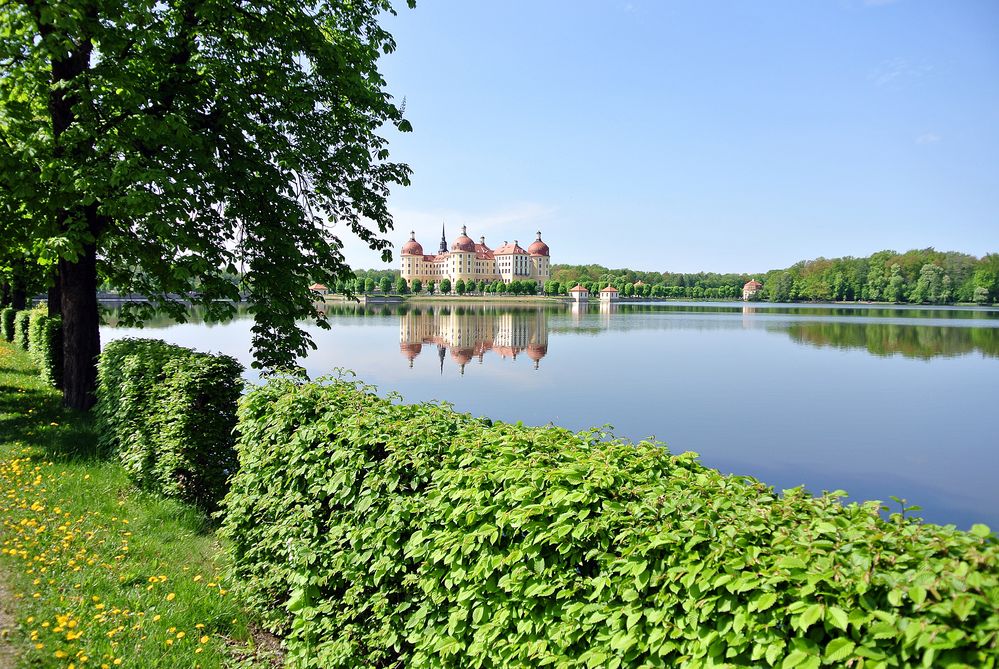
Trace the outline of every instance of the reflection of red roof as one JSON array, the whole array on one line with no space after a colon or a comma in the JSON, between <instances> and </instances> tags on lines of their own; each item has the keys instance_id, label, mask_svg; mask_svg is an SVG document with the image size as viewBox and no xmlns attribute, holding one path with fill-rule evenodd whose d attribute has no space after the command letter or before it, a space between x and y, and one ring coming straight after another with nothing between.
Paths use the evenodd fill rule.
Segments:
<instances>
[{"instance_id":1,"label":"reflection of red roof","mask_svg":"<svg viewBox=\"0 0 999 669\"><path fill-rule=\"evenodd\" d=\"M324 284L315 283L308 287L313 291L326 292L329 290Z\"/></svg>"},{"instance_id":2,"label":"reflection of red roof","mask_svg":"<svg viewBox=\"0 0 999 669\"><path fill-rule=\"evenodd\" d=\"M576 286L572 288L569 292L588 292L586 288L579 284L576 285Z\"/></svg>"},{"instance_id":3,"label":"reflection of red roof","mask_svg":"<svg viewBox=\"0 0 999 669\"><path fill-rule=\"evenodd\" d=\"M501 246L494 251L494 255L509 255L513 254L524 255L528 255L528 252L521 247L515 242L513 243L508 243Z\"/></svg>"},{"instance_id":4,"label":"reflection of red roof","mask_svg":"<svg viewBox=\"0 0 999 669\"><path fill-rule=\"evenodd\" d=\"M763 284L760 282L755 280L751 280L744 285L743 289L745 290L749 289L750 290L757 290L763 287Z\"/></svg>"},{"instance_id":5,"label":"reflection of red roof","mask_svg":"<svg viewBox=\"0 0 999 669\"><path fill-rule=\"evenodd\" d=\"M403 343L399 345L401 353L410 360L412 360L422 352L422 343Z\"/></svg>"},{"instance_id":6,"label":"reflection of red roof","mask_svg":"<svg viewBox=\"0 0 999 669\"><path fill-rule=\"evenodd\" d=\"M608 286L600 290L601 293L617 293L619 292L615 287L611 286Z\"/></svg>"},{"instance_id":7,"label":"reflection of red roof","mask_svg":"<svg viewBox=\"0 0 999 669\"><path fill-rule=\"evenodd\" d=\"M529 344L527 347L527 355L536 362L541 360L547 354L547 346L539 344Z\"/></svg>"},{"instance_id":8,"label":"reflection of red roof","mask_svg":"<svg viewBox=\"0 0 999 669\"><path fill-rule=\"evenodd\" d=\"M471 361L474 351L471 347L462 347L460 348L452 348L451 353L452 359L459 364L466 364Z\"/></svg>"}]
</instances>

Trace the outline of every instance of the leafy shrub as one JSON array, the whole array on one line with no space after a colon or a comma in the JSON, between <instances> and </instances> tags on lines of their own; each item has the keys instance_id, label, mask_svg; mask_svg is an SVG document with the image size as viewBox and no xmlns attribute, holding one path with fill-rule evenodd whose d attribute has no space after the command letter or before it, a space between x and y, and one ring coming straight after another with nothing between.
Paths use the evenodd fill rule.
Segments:
<instances>
[{"instance_id":1,"label":"leafy shrub","mask_svg":"<svg viewBox=\"0 0 999 669\"><path fill-rule=\"evenodd\" d=\"M61 317L50 317L44 312L37 310L32 310L29 322L29 352L35 363L39 366L42 379L47 383L59 389L62 384L63 362L63 349L62 326Z\"/></svg>"},{"instance_id":2,"label":"leafy shrub","mask_svg":"<svg viewBox=\"0 0 999 669\"><path fill-rule=\"evenodd\" d=\"M98 438L102 446L117 453L129 475L141 487L213 509L224 494L227 480L237 465L232 432L235 425L236 404L242 388L240 377L243 367L230 356L205 354L157 340L124 339L109 343L102 353L98 366L98 400L95 410Z\"/></svg>"},{"instance_id":3,"label":"leafy shrub","mask_svg":"<svg viewBox=\"0 0 999 669\"><path fill-rule=\"evenodd\" d=\"M14 326L14 342L17 347L24 351L29 351L29 329L32 310L22 310L15 313Z\"/></svg>"},{"instance_id":4,"label":"leafy shrub","mask_svg":"<svg viewBox=\"0 0 999 669\"><path fill-rule=\"evenodd\" d=\"M965 532L894 515L883 520L877 503L841 505L839 492L815 498L796 488L778 496L772 488L748 478L723 475L698 463L692 454L673 456L658 442L631 444L591 432L577 434L555 427L489 424L440 405L395 405L352 383L301 384L281 378L253 391L242 400L239 412L239 468L226 499L223 532L231 542L233 572L248 603L265 616L271 628L285 632L292 667L581 667L754 666L817 667L824 663L858 667L995 665L999 618L999 543L984 525Z\"/></svg>"},{"instance_id":5,"label":"leafy shrub","mask_svg":"<svg viewBox=\"0 0 999 669\"><path fill-rule=\"evenodd\" d=\"M16 311L11 307L6 307L0 310L0 336L5 341L10 342L14 342L14 324Z\"/></svg>"}]
</instances>

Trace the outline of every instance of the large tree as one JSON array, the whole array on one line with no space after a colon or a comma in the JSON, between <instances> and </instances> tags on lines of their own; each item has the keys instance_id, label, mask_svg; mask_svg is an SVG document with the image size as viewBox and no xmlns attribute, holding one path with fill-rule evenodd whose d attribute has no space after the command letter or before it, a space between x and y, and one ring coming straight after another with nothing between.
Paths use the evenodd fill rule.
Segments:
<instances>
[{"instance_id":1,"label":"large tree","mask_svg":"<svg viewBox=\"0 0 999 669\"><path fill-rule=\"evenodd\" d=\"M256 367L289 367L314 344L295 321L308 316L327 326L307 286L315 281L329 285L350 275L341 252L343 233L353 233L390 260L386 233L393 225L385 201L391 185L408 183L408 167L388 161L385 129L410 130L377 67L378 57L394 48L392 37L377 23L382 13L393 11L389 0L305 3L292 0L179 0L157 3L140 0L11 0L0 7L0 185L18 201L31 234L58 262L65 345L65 403L82 409L92 405L99 340L98 276L120 289L148 295L151 305L130 305L123 320L139 320L157 307L182 320L187 309L180 298L195 287L211 319L229 318L241 291L251 306ZM243 281L238 287L227 278L238 271Z\"/></svg>"}]
</instances>

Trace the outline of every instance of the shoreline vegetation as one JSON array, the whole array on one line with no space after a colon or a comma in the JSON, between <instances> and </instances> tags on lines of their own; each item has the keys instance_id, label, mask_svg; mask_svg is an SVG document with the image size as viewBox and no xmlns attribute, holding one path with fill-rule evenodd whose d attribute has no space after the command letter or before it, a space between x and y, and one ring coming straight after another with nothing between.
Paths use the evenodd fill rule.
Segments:
<instances>
[{"instance_id":1,"label":"shoreline vegetation","mask_svg":"<svg viewBox=\"0 0 999 669\"><path fill-rule=\"evenodd\" d=\"M993 304L999 301L999 253L987 254L981 258L957 252L941 252L929 247L899 253L891 250L879 251L867 257L819 258L801 261L787 268L758 273L671 272L643 271L626 268L614 269L595 264L584 265L552 264L551 278L538 289L548 295L566 295L573 286L581 284L594 294L609 284L617 288L621 297L641 297L683 299L740 299L745 283L756 279L763 284L753 299L772 302L858 302L904 304ZM405 284L399 270L391 269L355 270L355 280L331 285L332 292L343 292L348 285L356 294L387 291L425 293L429 288L420 281L418 286ZM472 282L473 287L453 285L445 278L433 287L434 293L489 292L509 292L509 287L498 283ZM536 292L535 288L515 286L515 292Z\"/></svg>"},{"instance_id":2,"label":"shoreline vegetation","mask_svg":"<svg viewBox=\"0 0 999 669\"><path fill-rule=\"evenodd\" d=\"M297 668L522 666L663 667L686 663L818 668L822 664L871 668L912 666L995 667L999 634L999 543L989 527L974 524L969 531L922 522L905 502L886 518L879 502L842 504L843 491L814 496L799 488L779 492L749 477L724 475L699 463L695 454L672 455L660 442L631 443L597 429L576 433L554 426L531 427L471 417L440 403L402 404L346 377L310 382L276 375L239 397L232 361L152 340L119 340L99 369L116 384L100 394L95 417L62 408L25 354L0 343L0 417L8 427L0 446L1 568L9 573L17 623L14 636L31 666L249 666L273 656L250 620L281 636L286 666ZM232 443L188 428L206 421L205 411L235 418L237 468L228 475L217 537L203 512L180 499L214 509L220 472L209 467Z\"/></svg>"}]
</instances>

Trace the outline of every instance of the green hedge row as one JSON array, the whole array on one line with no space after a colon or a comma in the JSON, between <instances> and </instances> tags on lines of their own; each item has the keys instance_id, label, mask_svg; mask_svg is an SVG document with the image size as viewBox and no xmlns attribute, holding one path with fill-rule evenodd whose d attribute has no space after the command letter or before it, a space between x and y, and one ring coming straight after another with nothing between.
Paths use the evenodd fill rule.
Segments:
<instances>
[{"instance_id":1,"label":"green hedge row","mask_svg":"<svg viewBox=\"0 0 999 669\"><path fill-rule=\"evenodd\" d=\"M50 317L42 310L31 310L29 321L28 350L33 360L40 369L40 375L44 381L57 388L61 388L62 384L63 362L63 347L62 324L60 317Z\"/></svg>"},{"instance_id":2,"label":"green hedge row","mask_svg":"<svg viewBox=\"0 0 999 669\"><path fill-rule=\"evenodd\" d=\"M673 456L659 443L629 443L557 428L488 423L439 405L397 405L351 383L304 384L278 378L244 396L239 409L239 468L226 499L223 532L231 544L233 573L246 600L277 631L285 633L291 667L667 667L750 666L773 667L995 667L999 629L999 543L984 525L965 532L895 516L883 520L877 503L841 505L838 493L815 498L796 488L781 495L753 479L723 475L699 464L693 455Z\"/></svg>"},{"instance_id":3,"label":"green hedge row","mask_svg":"<svg viewBox=\"0 0 999 669\"><path fill-rule=\"evenodd\" d=\"M210 510L216 508L226 489L227 481L237 466L233 435L237 402L242 389L242 366L230 356L205 354L157 340L124 339L111 342L103 349L98 366L98 384L95 414L99 441L107 449L116 452L131 477L141 487L191 502Z\"/></svg>"},{"instance_id":4,"label":"green hedge row","mask_svg":"<svg viewBox=\"0 0 999 669\"><path fill-rule=\"evenodd\" d=\"M16 310L11 307L6 307L0 310L0 337L5 341L10 342L14 342L14 323Z\"/></svg>"},{"instance_id":5,"label":"green hedge row","mask_svg":"<svg viewBox=\"0 0 999 669\"><path fill-rule=\"evenodd\" d=\"M32 310L22 310L15 313L14 320L14 337L13 341L16 346L22 350L27 352L29 349L29 333L30 321Z\"/></svg>"}]
</instances>

